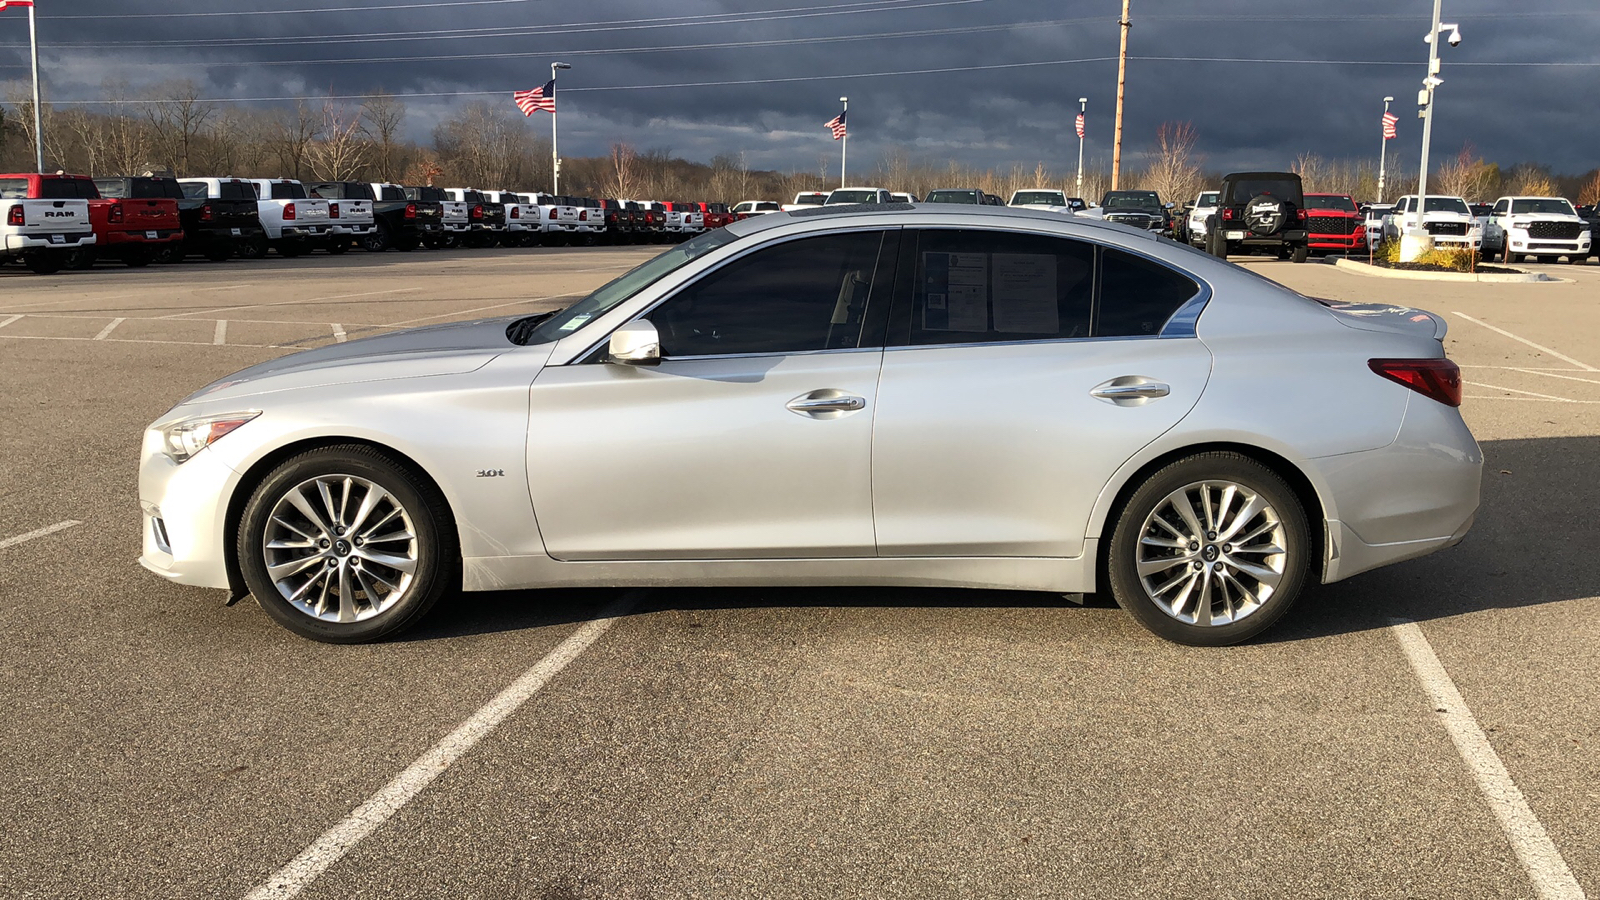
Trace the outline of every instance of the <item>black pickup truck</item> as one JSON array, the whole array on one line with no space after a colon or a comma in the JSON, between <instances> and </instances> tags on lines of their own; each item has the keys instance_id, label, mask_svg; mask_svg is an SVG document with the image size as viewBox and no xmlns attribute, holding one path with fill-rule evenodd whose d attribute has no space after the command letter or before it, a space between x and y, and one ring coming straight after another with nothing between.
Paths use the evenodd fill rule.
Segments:
<instances>
[{"instance_id":1,"label":"black pickup truck","mask_svg":"<svg viewBox=\"0 0 1600 900\"><path fill-rule=\"evenodd\" d=\"M613 199L598 199L598 204L602 210L606 228L605 235L609 243L634 243L645 229L644 216L637 203Z\"/></svg>"},{"instance_id":2,"label":"black pickup truck","mask_svg":"<svg viewBox=\"0 0 1600 900\"><path fill-rule=\"evenodd\" d=\"M463 201L468 204L470 230L465 240L467 246L482 248L495 246L506 231L506 213L504 205L492 201L479 191L470 189L463 192Z\"/></svg>"},{"instance_id":3,"label":"black pickup truck","mask_svg":"<svg viewBox=\"0 0 1600 900\"><path fill-rule=\"evenodd\" d=\"M175 263L192 254L200 254L213 261L223 261L233 256L240 241L265 236L257 212L255 195L248 184L223 182L224 195L218 198L207 197L204 185L183 185L171 177L131 176L96 178L94 183L102 197L124 199L174 199L177 203L184 239L158 251L157 262Z\"/></svg>"},{"instance_id":4,"label":"black pickup truck","mask_svg":"<svg viewBox=\"0 0 1600 900\"><path fill-rule=\"evenodd\" d=\"M446 217L444 204L451 200L442 188L431 186L404 186L400 187L407 202L415 207L415 214L418 220L437 227L429 227L422 230L420 237L424 245L430 249L437 249L450 245L452 241L444 222ZM386 189L395 185L384 185Z\"/></svg>"}]
</instances>

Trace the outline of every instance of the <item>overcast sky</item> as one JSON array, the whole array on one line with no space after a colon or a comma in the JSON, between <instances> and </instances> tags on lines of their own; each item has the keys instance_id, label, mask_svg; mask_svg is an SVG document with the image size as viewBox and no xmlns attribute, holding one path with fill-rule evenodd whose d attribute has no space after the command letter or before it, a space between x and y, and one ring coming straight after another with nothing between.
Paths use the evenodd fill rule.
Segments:
<instances>
[{"instance_id":1,"label":"overcast sky","mask_svg":"<svg viewBox=\"0 0 1600 900\"><path fill-rule=\"evenodd\" d=\"M1075 167L1077 97L1088 97L1087 157L1110 162L1115 99L1119 0L438 0L37 0L47 101L94 100L105 77L141 84L190 77L217 99L363 93L378 88L408 97L408 131L420 140L451 107L478 98L511 105L510 91L543 84L553 59L572 63L558 90L563 155L599 155L618 140L703 161L720 152L745 152L752 167L816 169L824 159L836 165L838 148L822 125L849 95L852 170L902 146L914 157L995 166L1044 164L1059 172ZM1331 158L1377 157L1383 96L1393 95L1401 133L1390 150L1414 166L1421 140L1414 99L1425 69L1430 0L1341 0L1331 3L1247 0L1133 0L1124 163L1135 165L1163 120L1193 121L1208 169L1282 168L1308 149ZM1600 7L1595 0L1551 0L1510 5L1499 0L1446 0L1444 19L1461 24L1462 46L1445 46L1433 146L1436 159L1471 141L1485 158L1507 165L1532 159L1573 174L1600 165ZM0 81L27 78L26 12L0 11ZM528 119L529 132L548 135L548 116Z\"/></svg>"}]
</instances>

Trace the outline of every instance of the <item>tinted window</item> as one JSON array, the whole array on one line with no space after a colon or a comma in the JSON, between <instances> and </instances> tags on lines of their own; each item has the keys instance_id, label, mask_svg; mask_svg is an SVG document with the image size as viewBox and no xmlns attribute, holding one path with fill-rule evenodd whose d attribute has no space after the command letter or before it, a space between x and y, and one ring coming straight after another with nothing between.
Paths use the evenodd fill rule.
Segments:
<instances>
[{"instance_id":1,"label":"tinted window","mask_svg":"<svg viewBox=\"0 0 1600 900\"><path fill-rule=\"evenodd\" d=\"M1020 191L1013 195L1012 204L1017 206L1028 205L1042 205L1065 206L1065 199L1063 193L1059 191L1033 190L1035 191Z\"/></svg>"},{"instance_id":2,"label":"tinted window","mask_svg":"<svg viewBox=\"0 0 1600 900\"><path fill-rule=\"evenodd\" d=\"M1305 195L1305 209L1322 209L1355 212L1356 208L1353 200L1346 196L1314 195Z\"/></svg>"},{"instance_id":3,"label":"tinted window","mask_svg":"<svg viewBox=\"0 0 1600 900\"><path fill-rule=\"evenodd\" d=\"M648 315L660 332L662 355L669 357L755 353L776 353L853 348L861 345L867 302L884 233L874 231L822 236L789 241L756 252L720 268L683 289Z\"/></svg>"},{"instance_id":4,"label":"tinted window","mask_svg":"<svg viewBox=\"0 0 1600 900\"><path fill-rule=\"evenodd\" d=\"M923 202L932 203L960 203L975 204L979 203L979 192L974 190L936 190L930 192Z\"/></svg>"},{"instance_id":5,"label":"tinted window","mask_svg":"<svg viewBox=\"0 0 1600 900\"><path fill-rule=\"evenodd\" d=\"M206 183L192 182L183 182L180 186L185 197L193 199L205 199L209 196Z\"/></svg>"},{"instance_id":6,"label":"tinted window","mask_svg":"<svg viewBox=\"0 0 1600 900\"><path fill-rule=\"evenodd\" d=\"M1090 334L1094 247L1086 242L1036 235L964 230L930 230L918 232L913 274L908 343L915 344L969 343L1086 337Z\"/></svg>"},{"instance_id":7,"label":"tinted window","mask_svg":"<svg viewBox=\"0 0 1600 900\"><path fill-rule=\"evenodd\" d=\"M1199 291L1198 285L1187 276L1158 263L1118 250L1107 248L1102 259L1101 295L1095 327L1095 336L1155 336L1174 312Z\"/></svg>"},{"instance_id":8,"label":"tinted window","mask_svg":"<svg viewBox=\"0 0 1600 900\"><path fill-rule=\"evenodd\" d=\"M381 199L385 202L391 202L402 201L406 199L405 191L402 188L390 186L386 186L381 189L382 195Z\"/></svg>"},{"instance_id":9,"label":"tinted window","mask_svg":"<svg viewBox=\"0 0 1600 900\"><path fill-rule=\"evenodd\" d=\"M235 199L252 200L257 198L257 194L252 185L244 182L221 182L218 186L218 199Z\"/></svg>"},{"instance_id":10,"label":"tinted window","mask_svg":"<svg viewBox=\"0 0 1600 900\"><path fill-rule=\"evenodd\" d=\"M95 199L100 196L92 181L85 179L55 178L41 178L39 198L44 199Z\"/></svg>"},{"instance_id":11,"label":"tinted window","mask_svg":"<svg viewBox=\"0 0 1600 900\"><path fill-rule=\"evenodd\" d=\"M303 185L295 183L279 182L270 184L270 199L306 199L307 195Z\"/></svg>"},{"instance_id":12,"label":"tinted window","mask_svg":"<svg viewBox=\"0 0 1600 900\"><path fill-rule=\"evenodd\" d=\"M28 199L28 180L19 178L9 179L0 179L0 199Z\"/></svg>"},{"instance_id":13,"label":"tinted window","mask_svg":"<svg viewBox=\"0 0 1600 900\"><path fill-rule=\"evenodd\" d=\"M97 189L103 198L123 198L128 196L124 189L126 183L121 179L96 179L94 183Z\"/></svg>"},{"instance_id":14,"label":"tinted window","mask_svg":"<svg viewBox=\"0 0 1600 900\"><path fill-rule=\"evenodd\" d=\"M1281 200L1298 202L1302 195L1302 186L1298 181L1286 180L1252 180L1237 180L1231 184L1230 201L1238 205L1260 195L1269 195Z\"/></svg>"},{"instance_id":15,"label":"tinted window","mask_svg":"<svg viewBox=\"0 0 1600 900\"><path fill-rule=\"evenodd\" d=\"M1519 199L1511 201L1511 210L1512 214L1525 213L1540 213L1566 215L1576 215L1573 209L1566 199L1554 198L1537 198L1533 199Z\"/></svg>"},{"instance_id":16,"label":"tinted window","mask_svg":"<svg viewBox=\"0 0 1600 900\"><path fill-rule=\"evenodd\" d=\"M177 191L175 182L155 179L131 179L132 185L131 197L139 199L174 198L181 197L181 192Z\"/></svg>"},{"instance_id":17,"label":"tinted window","mask_svg":"<svg viewBox=\"0 0 1600 900\"><path fill-rule=\"evenodd\" d=\"M1105 194L1102 201L1101 206L1105 208L1133 208L1153 210L1159 210L1163 207L1157 193L1153 191L1113 191Z\"/></svg>"}]
</instances>

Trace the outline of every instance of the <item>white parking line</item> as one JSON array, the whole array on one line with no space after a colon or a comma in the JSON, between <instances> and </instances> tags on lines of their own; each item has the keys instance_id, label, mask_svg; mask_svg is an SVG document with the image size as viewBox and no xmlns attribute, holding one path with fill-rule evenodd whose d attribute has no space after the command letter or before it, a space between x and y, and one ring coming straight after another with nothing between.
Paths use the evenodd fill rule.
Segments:
<instances>
[{"instance_id":1,"label":"white parking line","mask_svg":"<svg viewBox=\"0 0 1600 900\"><path fill-rule=\"evenodd\" d=\"M460 315L465 316L470 314L513 305L572 297L582 296L584 292L571 292L562 294L536 297L524 298L487 306L464 310L458 310L450 312L391 323L385 327L394 328L412 324Z\"/></svg>"},{"instance_id":2,"label":"white parking line","mask_svg":"<svg viewBox=\"0 0 1600 900\"><path fill-rule=\"evenodd\" d=\"M213 342L214 345L224 345L226 342L226 336L228 320L217 320L214 333Z\"/></svg>"},{"instance_id":3,"label":"white parking line","mask_svg":"<svg viewBox=\"0 0 1600 900\"><path fill-rule=\"evenodd\" d=\"M628 613L645 592L633 589L600 614L600 618L587 622L361 805L314 841L309 847L251 891L244 900L285 900L298 894L426 788L603 635L619 617Z\"/></svg>"},{"instance_id":4,"label":"white parking line","mask_svg":"<svg viewBox=\"0 0 1600 900\"><path fill-rule=\"evenodd\" d=\"M1520 394L1551 401L1572 403L1581 402L1575 400L1519 389L1472 381L1463 379L1462 383L1480 387Z\"/></svg>"},{"instance_id":5,"label":"white parking line","mask_svg":"<svg viewBox=\"0 0 1600 900\"><path fill-rule=\"evenodd\" d=\"M1501 761L1416 622L1395 619L1390 628L1467 767L1494 814L1541 900L1583 900L1586 895Z\"/></svg>"},{"instance_id":6,"label":"white parking line","mask_svg":"<svg viewBox=\"0 0 1600 900\"><path fill-rule=\"evenodd\" d=\"M173 319L191 316L196 316L223 311L228 311L263 308L282 305L309 304L342 299L419 291L423 288L406 288L342 294L304 299L293 299L251 304L230 306L201 310L193 310L157 317L163 319Z\"/></svg>"},{"instance_id":7,"label":"white parking line","mask_svg":"<svg viewBox=\"0 0 1600 900\"><path fill-rule=\"evenodd\" d=\"M348 339L346 333L342 325L337 323L330 323L335 342L344 342Z\"/></svg>"},{"instance_id":8,"label":"white parking line","mask_svg":"<svg viewBox=\"0 0 1600 900\"><path fill-rule=\"evenodd\" d=\"M2 321L0 321L0 328L3 328L24 317L19 314L9 316Z\"/></svg>"},{"instance_id":9,"label":"white parking line","mask_svg":"<svg viewBox=\"0 0 1600 900\"><path fill-rule=\"evenodd\" d=\"M126 318L115 318L92 339L97 341L106 339L119 325L126 321Z\"/></svg>"},{"instance_id":10,"label":"white parking line","mask_svg":"<svg viewBox=\"0 0 1600 900\"><path fill-rule=\"evenodd\" d=\"M1521 337L1510 332L1474 318L1458 311L1454 311L1453 314L1465 320L1481 326L1526 345L1541 352L1545 353L1577 366L1584 371L1595 372L1600 370L1570 357Z\"/></svg>"},{"instance_id":11,"label":"white parking line","mask_svg":"<svg viewBox=\"0 0 1600 900\"><path fill-rule=\"evenodd\" d=\"M66 520L27 533L0 540L0 550L42 537L82 524L79 520Z\"/></svg>"}]
</instances>

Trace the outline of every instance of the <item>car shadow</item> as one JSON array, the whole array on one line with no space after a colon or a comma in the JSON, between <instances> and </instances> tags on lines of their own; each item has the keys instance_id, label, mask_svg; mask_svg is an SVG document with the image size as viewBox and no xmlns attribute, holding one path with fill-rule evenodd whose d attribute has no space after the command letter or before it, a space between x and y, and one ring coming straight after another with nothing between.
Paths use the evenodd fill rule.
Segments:
<instances>
[{"instance_id":1,"label":"car shadow","mask_svg":"<svg viewBox=\"0 0 1600 900\"><path fill-rule=\"evenodd\" d=\"M1422 622L1488 610L1538 606L1600 595L1600 553L1594 552L1595 510L1600 508L1600 485L1592 477L1595 460L1600 459L1600 436L1486 441L1482 502L1475 525L1461 545L1430 556L1368 572L1336 584L1312 586L1288 615L1256 643L1294 642L1388 627L1396 617ZM849 586L845 587L797 587L657 588L644 593L627 615L665 611L768 608L1057 609L1075 605L1061 594L1039 592ZM618 588L468 593L449 602L398 641L418 641L585 622L605 613L625 592ZM1105 594L1088 597L1089 607L1112 605Z\"/></svg>"}]
</instances>

